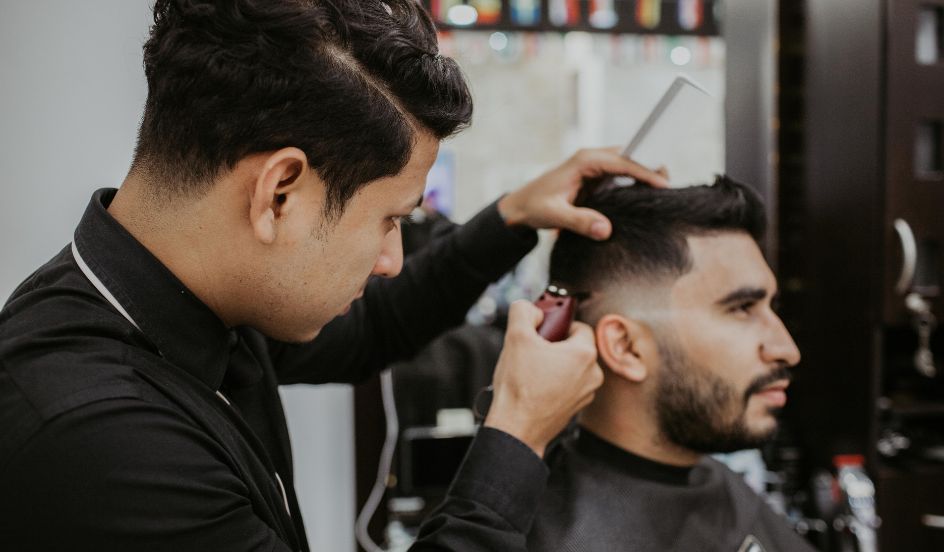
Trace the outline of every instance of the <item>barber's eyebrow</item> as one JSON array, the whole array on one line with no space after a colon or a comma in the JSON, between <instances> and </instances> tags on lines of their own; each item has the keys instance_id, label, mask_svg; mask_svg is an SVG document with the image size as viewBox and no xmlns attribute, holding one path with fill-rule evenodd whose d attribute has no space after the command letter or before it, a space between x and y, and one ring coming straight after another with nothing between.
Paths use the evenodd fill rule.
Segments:
<instances>
[{"instance_id":1,"label":"barber's eyebrow","mask_svg":"<svg viewBox=\"0 0 944 552\"><path fill-rule=\"evenodd\" d=\"M760 301L766 297L768 293L766 289L754 287L742 287L731 292L716 302L721 306L727 306L740 303Z\"/></svg>"}]
</instances>

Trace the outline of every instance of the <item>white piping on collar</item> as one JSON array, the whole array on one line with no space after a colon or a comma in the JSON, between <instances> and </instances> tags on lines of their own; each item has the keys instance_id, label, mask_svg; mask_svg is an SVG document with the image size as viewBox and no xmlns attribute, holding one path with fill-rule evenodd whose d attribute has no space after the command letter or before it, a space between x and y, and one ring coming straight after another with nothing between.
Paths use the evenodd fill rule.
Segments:
<instances>
[{"instance_id":1,"label":"white piping on collar","mask_svg":"<svg viewBox=\"0 0 944 552\"><path fill-rule=\"evenodd\" d=\"M71 251L76 262L82 272L92 284L111 305L138 330L142 330L138 325L104 284L90 268L80 254L74 240L71 245Z\"/></svg>"},{"instance_id":2,"label":"white piping on collar","mask_svg":"<svg viewBox=\"0 0 944 552\"><path fill-rule=\"evenodd\" d=\"M278 484L283 500L284 505L286 510L291 518L291 510L287 498L287 494L283 483L278 473L279 472L275 472L275 478Z\"/></svg>"}]
</instances>

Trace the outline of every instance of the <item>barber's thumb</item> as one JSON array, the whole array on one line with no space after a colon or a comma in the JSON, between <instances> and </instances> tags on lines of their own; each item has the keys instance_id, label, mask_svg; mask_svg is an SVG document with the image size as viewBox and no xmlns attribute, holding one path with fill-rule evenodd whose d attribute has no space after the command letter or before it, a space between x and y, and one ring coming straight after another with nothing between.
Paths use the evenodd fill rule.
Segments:
<instances>
[{"instance_id":1,"label":"barber's thumb","mask_svg":"<svg viewBox=\"0 0 944 552\"><path fill-rule=\"evenodd\" d=\"M610 221L602 214L592 209L581 207L571 207L570 220L569 219L568 229L592 239L601 240L609 238L612 231L612 226Z\"/></svg>"},{"instance_id":2,"label":"barber's thumb","mask_svg":"<svg viewBox=\"0 0 944 552\"><path fill-rule=\"evenodd\" d=\"M583 322L575 320L571 324L568 333L568 340L573 340L582 342L595 343L595 336L593 328L589 325Z\"/></svg>"},{"instance_id":3,"label":"barber's thumb","mask_svg":"<svg viewBox=\"0 0 944 552\"><path fill-rule=\"evenodd\" d=\"M516 300L510 305L507 325L509 330L515 329L533 331L538 327L543 320L544 314L542 310L529 301L523 300Z\"/></svg>"}]
</instances>

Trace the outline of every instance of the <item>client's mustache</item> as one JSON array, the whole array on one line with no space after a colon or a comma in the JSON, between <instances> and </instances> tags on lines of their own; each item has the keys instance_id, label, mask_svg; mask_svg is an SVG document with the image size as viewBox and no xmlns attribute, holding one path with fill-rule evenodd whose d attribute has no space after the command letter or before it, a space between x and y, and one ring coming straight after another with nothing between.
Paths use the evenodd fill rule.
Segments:
<instances>
[{"instance_id":1,"label":"client's mustache","mask_svg":"<svg viewBox=\"0 0 944 552\"><path fill-rule=\"evenodd\" d=\"M744 397L746 403L752 395L761 391L766 387L776 382L784 380L790 381L793 377L791 368L785 364L781 364L780 366L767 375L759 377L750 384L745 393Z\"/></svg>"}]
</instances>

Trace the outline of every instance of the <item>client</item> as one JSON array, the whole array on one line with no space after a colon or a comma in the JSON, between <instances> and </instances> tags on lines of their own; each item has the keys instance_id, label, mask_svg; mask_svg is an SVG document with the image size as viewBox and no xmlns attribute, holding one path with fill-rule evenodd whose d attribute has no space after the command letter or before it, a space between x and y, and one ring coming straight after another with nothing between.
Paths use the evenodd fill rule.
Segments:
<instances>
[{"instance_id":1,"label":"client","mask_svg":"<svg viewBox=\"0 0 944 552\"><path fill-rule=\"evenodd\" d=\"M552 283L590 296L579 307L577 318L593 326L605 382L592 403L579 414L577 427L548 454L551 480L528 537L528 549L554 551L722 551L738 552L809 551L814 550L738 476L707 454L755 447L770 439L778 428L777 413L785 404L792 367L798 363L801 354L771 305L777 283L758 246L766 225L763 205L752 189L720 176L713 185L671 190L632 185L596 193L584 205L604 213L613 223L612 238L598 243L565 231L552 250L550 273Z\"/></svg>"}]
</instances>

